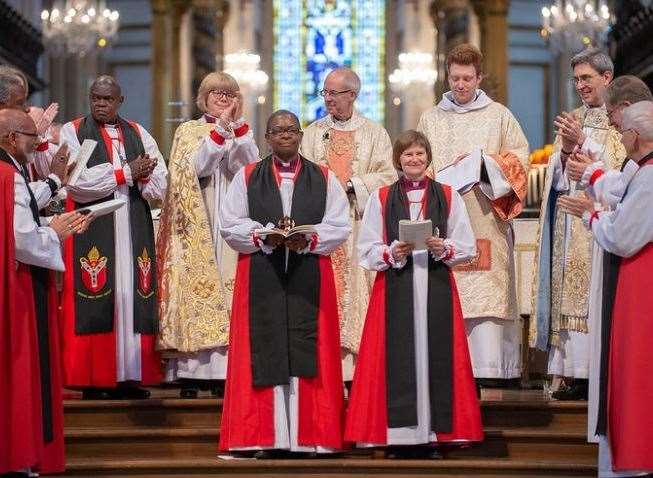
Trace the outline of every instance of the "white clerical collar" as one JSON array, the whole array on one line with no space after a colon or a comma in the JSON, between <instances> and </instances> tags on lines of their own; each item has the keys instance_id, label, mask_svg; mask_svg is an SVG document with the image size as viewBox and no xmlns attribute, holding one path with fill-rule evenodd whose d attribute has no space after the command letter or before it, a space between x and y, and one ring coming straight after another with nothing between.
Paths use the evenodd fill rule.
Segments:
<instances>
[{"instance_id":1,"label":"white clerical collar","mask_svg":"<svg viewBox=\"0 0 653 478\"><path fill-rule=\"evenodd\" d=\"M482 90L477 88L475 98L467 104L461 105L455 102L454 96L451 91L445 92L442 97L442 100L438 103L437 107L444 111L450 111L458 113L466 113L472 111L483 109L492 103L494 101Z\"/></svg>"},{"instance_id":2,"label":"white clerical collar","mask_svg":"<svg viewBox=\"0 0 653 478\"><path fill-rule=\"evenodd\" d=\"M330 128L342 131L353 131L361 127L365 118L362 116L354 109L350 118L346 120L339 120L332 116L333 115L328 115L325 119L327 128Z\"/></svg>"}]
</instances>

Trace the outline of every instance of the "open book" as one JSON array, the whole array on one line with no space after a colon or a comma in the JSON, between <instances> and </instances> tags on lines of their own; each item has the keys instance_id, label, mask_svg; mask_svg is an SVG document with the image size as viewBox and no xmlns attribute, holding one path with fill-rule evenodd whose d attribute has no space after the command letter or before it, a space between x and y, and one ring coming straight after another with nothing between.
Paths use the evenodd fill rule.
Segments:
<instances>
[{"instance_id":1,"label":"open book","mask_svg":"<svg viewBox=\"0 0 653 478\"><path fill-rule=\"evenodd\" d=\"M438 182L449 185L455 189L461 194L468 192L472 187L480 181L481 171L481 165L483 158L481 149L476 149L470 154L455 164L451 164L438 171L435 178Z\"/></svg>"},{"instance_id":2,"label":"open book","mask_svg":"<svg viewBox=\"0 0 653 478\"><path fill-rule=\"evenodd\" d=\"M431 219L413 221L405 219L399 220L399 239L400 241L414 244L414 250L418 251L427 249L426 240L432 236L438 236L439 232L437 226L434 233Z\"/></svg>"},{"instance_id":3,"label":"open book","mask_svg":"<svg viewBox=\"0 0 653 478\"><path fill-rule=\"evenodd\" d=\"M254 232L257 236L264 238L271 235L279 235L285 238L288 238L293 235L298 234L302 234L306 235L315 233L317 232L314 225L300 225L287 230L282 229L275 227L268 227L256 229Z\"/></svg>"}]
</instances>

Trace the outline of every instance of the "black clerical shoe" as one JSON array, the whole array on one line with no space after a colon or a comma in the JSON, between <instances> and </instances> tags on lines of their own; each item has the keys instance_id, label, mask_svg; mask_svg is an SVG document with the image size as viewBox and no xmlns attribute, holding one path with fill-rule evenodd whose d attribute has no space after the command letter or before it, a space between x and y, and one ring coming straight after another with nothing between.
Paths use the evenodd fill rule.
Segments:
<instances>
[{"instance_id":1,"label":"black clerical shoe","mask_svg":"<svg viewBox=\"0 0 653 478\"><path fill-rule=\"evenodd\" d=\"M224 397L225 387L225 381L223 380L219 380L214 384L212 385L210 389L211 393L212 396L221 398Z\"/></svg>"},{"instance_id":2,"label":"black clerical shoe","mask_svg":"<svg viewBox=\"0 0 653 478\"><path fill-rule=\"evenodd\" d=\"M0 474L0 478L27 478L30 476L29 473L25 472L10 472L8 473Z\"/></svg>"},{"instance_id":3,"label":"black clerical shoe","mask_svg":"<svg viewBox=\"0 0 653 478\"><path fill-rule=\"evenodd\" d=\"M442 459L444 458L442 454L437 448L431 447L430 447L424 456L425 459L438 460Z\"/></svg>"},{"instance_id":4,"label":"black clerical shoe","mask_svg":"<svg viewBox=\"0 0 653 478\"><path fill-rule=\"evenodd\" d=\"M179 394L181 399L196 399L198 396L198 390L195 388L181 388Z\"/></svg>"},{"instance_id":5,"label":"black clerical shoe","mask_svg":"<svg viewBox=\"0 0 653 478\"><path fill-rule=\"evenodd\" d=\"M116 399L136 400L147 399L151 396L151 392L147 389L136 387L119 387L112 392Z\"/></svg>"},{"instance_id":6,"label":"black clerical shoe","mask_svg":"<svg viewBox=\"0 0 653 478\"><path fill-rule=\"evenodd\" d=\"M100 388L86 388L82 390L82 400L109 400L113 398L110 394L108 390Z\"/></svg>"},{"instance_id":7,"label":"black clerical shoe","mask_svg":"<svg viewBox=\"0 0 653 478\"><path fill-rule=\"evenodd\" d=\"M552 393L552 398L558 400L564 401L573 400L588 400L588 379L574 379L571 385L562 387L558 390Z\"/></svg>"},{"instance_id":8,"label":"black clerical shoe","mask_svg":"<svg viewBox=\"0 0 653 478\"><path fill-rule=\"evenodd\" d=\"M273 449L266 449L264 450L258 450L254 455L254 459L287 459L292 457L292 452L287 450Z\"/></svg>"},{"instance_id":9,"label":"black clerical shoe","mask_svg":"<svg viewBox=\"0 0 653 478\"><path fill-rule=\"evenodd\" d=\"M385 458L390 459L415 459L414 452L415 454L413 447L407 446L390 446L386 448Z\"/></svg>"}]
</instances>

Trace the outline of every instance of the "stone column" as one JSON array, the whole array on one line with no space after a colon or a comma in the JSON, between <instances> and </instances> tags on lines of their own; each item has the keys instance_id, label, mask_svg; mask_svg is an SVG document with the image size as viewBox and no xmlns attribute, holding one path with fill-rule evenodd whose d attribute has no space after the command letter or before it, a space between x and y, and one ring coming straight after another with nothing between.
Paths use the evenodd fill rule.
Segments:
<instances>
[{"instance_id":1,"label":"stone column","mask_svg":"<svg viewBox=\"0 0 653 478\"><path fill-rule=\"evenodd\" d=\"M484 56L484 63L486 78L483 83L483 87L493 99L503 104L507 103L507 86L509 62L508 57L508 16L510 0L470 0L479 20L481 35L481 50Z\"/></svg>"},{"instance_id":2,"label":"stone column","mask_svg":"<svg viewBox=\"0 0 653 478\"><path fill-rule=\"evenodd\" d=\"M151 28L152 48L152 86L151 109L152 121L151 132L165 158L167 159L172 139L173 131L168 120L168 102L171 96L172 85L174 81L172 74L172 47L173 41L171 37L172 29L172 4L170 0L152 0L152 24Z\"/></svg>"},{"instance_id":3,"label":"stone column","mask_svg":"<svg viewBox=\"0 0 653 478\"><path fill-rule=\"evenodd\" d=\"M447 75L446 66L446 56L449 51L456 46L469 40L469 5L467 0L435 0L431 3L430 12L437 32L436 47L436 68L438 72L438 79L435 86L435 96L437 101L448 88L446 79Z\"/></svg>"}]
</instances>

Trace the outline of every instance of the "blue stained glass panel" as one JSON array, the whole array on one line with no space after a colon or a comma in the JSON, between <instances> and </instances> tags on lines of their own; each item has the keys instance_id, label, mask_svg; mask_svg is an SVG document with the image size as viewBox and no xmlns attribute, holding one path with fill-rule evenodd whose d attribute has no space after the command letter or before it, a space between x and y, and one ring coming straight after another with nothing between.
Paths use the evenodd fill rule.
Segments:
<instances>
[{"instance_id":1,"label":"blue stained glass panel","mask_svg":"<svg viewBox=\"0 0 653 478\"><path fill-rule=\"evenodd\" d=\"M327 114L319 93L327 74L336 67L345 66L353 68L361 77L362 87L356 106L364 115L378 122L383 122L384 112L385 73L384 69L385 9L385 0L274 0L274 107L288 109L297 114L305 125Z\"/></svg>"}]
</instances>

